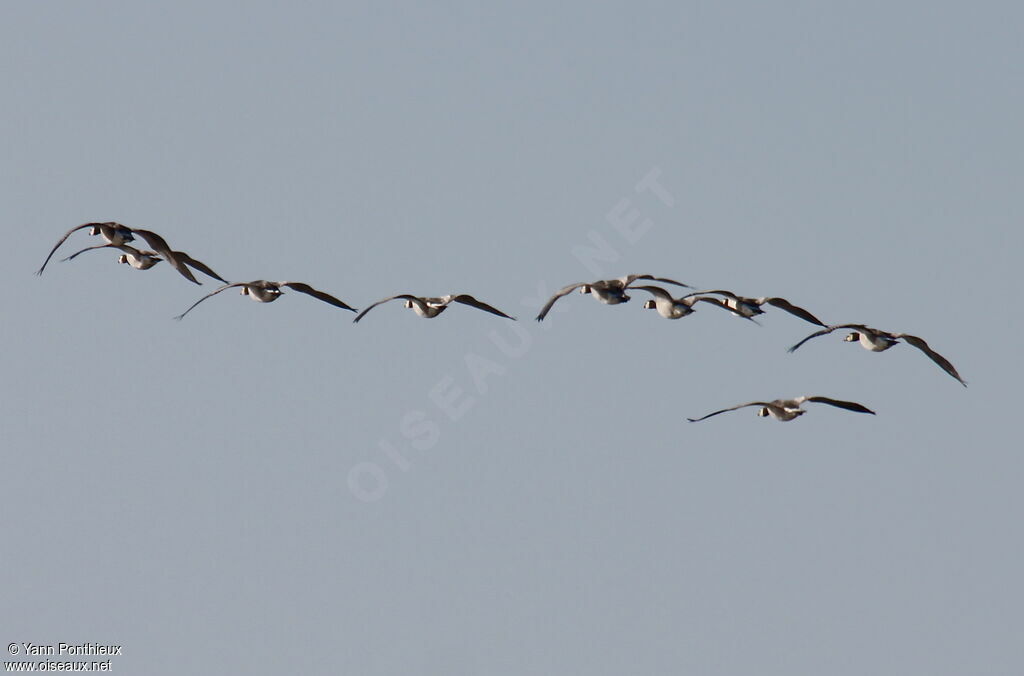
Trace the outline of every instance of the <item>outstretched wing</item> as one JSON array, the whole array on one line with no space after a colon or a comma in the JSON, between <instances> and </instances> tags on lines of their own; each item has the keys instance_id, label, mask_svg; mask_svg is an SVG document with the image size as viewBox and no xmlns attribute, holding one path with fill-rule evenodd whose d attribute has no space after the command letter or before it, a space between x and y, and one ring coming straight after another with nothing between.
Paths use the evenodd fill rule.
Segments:
<instances>
[{"instance_id":1,"label":"outstretched wing","mask_svg":"<svg viewBox=\"0 0 1024 676\"><path fill-rule=\"evenodd\" d=\"M183 263L207 275L224 283L230 283L228 280L224 279L216 273L207 265L193 258L185 252L175 251L174 256Z\"/></svg>"},{"instance_id":2,"label":"outstretched wing","mask_svg":"<svg viewBox=\"0 0 1024 676\"><path fill-rule=\"evenodd\" d=\"M58 241L44 261L41 267L34 274L41 275L49 261L58 248L76 231L81 229L101 225L98 223L87 223L72 228L63 235Z\"/></svg>"},{"instance_id":3,"label":"outstretched wing","mask_svg":"<svg viewBox=\"0 0 1024 676\"><path fill-rule=\"evenodd\" d=\"M506 314L490 305L482 302L467 294L459 294L451 298L451 302L456 302L470 306L508 319L515 320L515 318Z\"/></svg>"},{"instance_id":4,"label":"outstretched wing","mask_svg":"<svg viewBox=\"0 0 1024 676\"><path fill-rule=\"evenodd\" d=\"M229 288L244 286L247 286L252 283L233 283L222 286L201 298L197 301L184 312L181 314L175 317L175 319L180 320L198 305L207 299Z\"/></svg>"},{"instance_id":5,"label":"outstretched wing","mask_svg":"<svg viewBox=\"0 0 1024 676\"><path fill-rule=\"evenodd\" d=\"M353 320L354 323L359 322L369 311L382 304L397 299L402 299L409 300L422 306L423 304L422 300L419 298L410 294L399 294L377 301L358 314Z\"/></svg>"},{"instance_id":6,"label":"outstretched wing","mask_svg":"<svg viewBox=\"0 0 1024 676\"><path fill-rule=\"evenodd\" d=\"M671 284L687 288L695 288L690 285L670 279L657 277L647 274L636 274L632 275L627 275L624 279L624 288L630 286L635 280L647 280Z\"/></svg>"},{"instance_id":7,"label":"outstretched wing","mask_svg":"<svg viewBox=\"0 0 1024 676\"><path fill-rule=\"evenodd\" d=\"M719 410L699 418L686 418L690 422L698 422L723 413L732 411L751 406L771 406L770 402L749 402L747 403Z\"/></svg>"},{"instance_id":8,"label":"outstretched wing","mask_svg":"<svg viewBox=\"0 0 1024 676\"><path fill-rule=\"evenodd\" d=\"M62 262L67 262L86 252L93 250L105 248L116 248L132 252L136 252L133 247L127 247L127 245L116 245L107 243L109 244L103 244L91 246L81 250L63 259Z\"/></svg>"},{"instance_id":9,"label":"outstretched wing","mask_svg":"<svg viewBox=\"0 0 1024 676\"><path fill-rule=\"evenodd\" d=\"M536 321L542 321L548 313L556 301L576 289L587 285L587 283L577 283L565 287L554 294L547 302L540 311L536 318Z\"/></svg>"},{"instance_id":10,"label":"outstretched wing","mask_svg":"<svg viewBox=\"0 0 1024 676\"><path fill-rule=\"evenodd\" d=\"M966 388L967 384L961 377L953 365L945 358L930 348L924 340L915 336L904 334L895 334L896 337L901 338L909 344L919 349L944 370L948 374L956 379Z\"/></svg>"},{"instance_id":11,"label":"outstretched wing","mask_svg":"<svg viewBox=\"0 0 1024 676\"><path fill-rule=\"evenodd\" d=\"M673 299L670 293L661 287L642 285L638 285L630 288L637 290L647 291L657 298L668 301L672 301Z\"/></svg>"},{"instance_id":12,"label":"outstretched wing","mask_svg":"<svg viewBox=\"0 0 1024 676\"><path fill-rule=\"evenodd\" d=\"M834 399L820 396L810 396L798 398L804 401L828 404L832 406L856 412L865 413L875 415L875 412L860 404L859 403Z\"/></svg>"},{"instance_id":13,"label":"outstretched wing","mask_svg":"<svg viewBox=\"0 0 1024 676\"><path fill-rule=\"evenodd\" d=\"M837 325L827 326L823 329L807 336L796 344L790 347L787 351L792 353L805 343L814 338L829 334L836 330L844 328L855 328L861 330L867 330L866 326L858 324L843 324L841 325Z\"/></svg>"},{"instance_id":14,"label":"outstretched wing","mask_svg":"<svg viewBox=\"0 0 1024 676\"><path fill-rule=\"evenodd\" d=\"M154 232L140 229L132 229L133 232L142 236L153 249L157 252L183 276L190 281L198 285L201 285L183 261L178 257L176 252L172 251L167 243L161 236Z\"/></svg>"},{"instance_id":15,"label":"outstretched wing","mask_svg":"<svg viewBox=\"0 0 1024 676\"><path fill-rule=\"evenodd\" d=\"M824 327L828 326L822 322L816 317L808 311L800 307L794 305L785 299L777 297L770 297L765 299L765 302L813 324Z\"/></svg>"},{"instance_id":16,"label":"outstretched wing","mask_svg":"<svg viewBox=\"0 0 1024 676\"><path fill-rule=\"evenodd\" d=\"M690 297L698 295L711 294L722 295L737 300L741 300L742 298L730 291L718 289L720 290L710 290L694 291L683 297Z\"/></svg>"},{"instance_id":17,"label":"outstretched wing","mask_svg":"<svg viewBox=\"0 0 1024 676\"><path fill-rule=\"evenodd\" d=\"M324 292L315 289L307 284L298 282L280 282L279 284L290 288L296 291L304 293L339 308L355 312L357 310L342 301Z\"/></svg>"}]
</instances>

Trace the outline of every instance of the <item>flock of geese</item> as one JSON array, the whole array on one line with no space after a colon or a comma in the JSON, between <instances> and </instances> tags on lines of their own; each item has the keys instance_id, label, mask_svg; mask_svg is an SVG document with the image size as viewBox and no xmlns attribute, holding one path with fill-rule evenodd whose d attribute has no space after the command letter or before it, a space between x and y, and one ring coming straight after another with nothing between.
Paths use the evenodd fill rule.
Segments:
<instances>
[{"instance_id":1,"label":"flock of geese","mask_svg":"<svg viewBox=\"0 0 1024 676\"><path fill-rule=\"evenodd\" d=\"M765 313L763 306L775 307L821 328L789 348L790 354L809 341L841 329L850 329L844 340L857 343L871 352L881 352L903 342L916 348L966 388L967 384L948 360L930 348L923 338L904 333L893 333L854 323L827 325L810 312L779 297L744 297L723 289L692 291L677 297L656 283L690 289L695 288L679 281L647 274L634 274L614 279L575 283L561 288L546 302L535 319L542 322L557 301L577 290L609 306L630 301L629 292L640 291L651 295L642 308L656 310L661 317L674 320L693 314L698 302L717 307L741 318L757 323L755 317ZM514 321L514 317L467 294L455 294L438 297L423 297L405 293L389 296L373 303L361 312L343 301L303 282L258 280L247 282L229 282L205 264L182 251L172 250L165 239L152 231L128 227L115 222L81 224L70 229L59 239L35 274L41 275L54 254L76 231L88 229L88 235L100 237L105 243L84 248L62 260L69 261L89 251L113 248L121 252L117 262L139 270L149 270L164 260L187 280L198 285L193 269L224 284L198 300L175 319L180 320L204 301L230 288L240 288L240 293L262 303L277 301L284 288L303 293L338 308L356 313L353 321L357 323L376 307L394 300L403 300L406 308L425 318L437 317L454 303L469 306ZM802 407L804 403L820 403L858 413L875 414L872 410L858 403L821 396L800 396L795 398L748 402L713 412L698 418L687 418L692 423L724 413L756 405L760 417L770 416L779 421L792 421L806 412ZM144 251L129 244L136 241L136 235L153 248Z\"/></svg>"}]
</instances>

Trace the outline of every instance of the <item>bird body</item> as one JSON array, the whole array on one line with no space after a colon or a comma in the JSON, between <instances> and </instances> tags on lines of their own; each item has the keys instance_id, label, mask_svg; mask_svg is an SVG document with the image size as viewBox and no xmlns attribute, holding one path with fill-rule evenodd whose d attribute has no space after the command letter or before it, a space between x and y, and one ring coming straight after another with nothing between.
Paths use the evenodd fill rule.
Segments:
<instances>
[{"instance_id":1,"label":"bird body","mask_svg":"<svg viewBox=\"0 0 1024 676\"><path fill-rule=\"evenodd\" d=\"M643 307L645 309L655 309L661 317L672 320L681 318L689 315L693 313L693 303L689 303L671 298L667 299L656 297L656 298L646 301Z\"/></svg>"},{"instance_id":2,"label":"bird body","mask_svg":"<svg viewBox=\"0 0 1024 676\"><path fill-rule=\"evenodd\" d=\"M444 298L414 298L405 300L404 307L408 309L412 309L418 316L425 318L434 318L448 308L448 304Z\"/></svg>"},{"instance_id":3,"label":"bird body","mask_svg":"<svg viewBox=\"0 0 1024 676\"><path fill-rule=\"evenodd\" d=\"M853 332L844 339L845 342L858 342L864 348L870 351L877 352L882 352L898 344L900 342L894 338L882 333L863 331L858 332Z\"/></svg>"},{"instance_id":4,"label":"bird body","mask_svg":"<svg viewBox=\"0 0 1024 676\"><path fill-rule=\"evenodd\" d=\"M100 235L109 244L115 245L126 244L127 242L134 241L134 237L130 228L114 222L86 224L90 226L90 236ZM70 232L85 226L80 226L76 228Z\"/></svg>"},{"instance_id":5,"label":"bird body","mask_svg":"<svg viewBox=\"0 0 1024 676\"><path fill-rule=\"evenodd\" d=\"M750 318L764 313L759 304L755 302L750 302L743 299L731 297L726 297L723 302L733 312L743 317Z\"/></svg>"},{"instance_id":6,"label":"bird body","mask_svg":"<svg viewBox=\"0 0 1024 676\"><path fill-rule=\"evenodd\" d=\"M118 259L119 264L127 264L136 269L141 270L148 270L163 260L155 253L157 252L136 249L127 245L120 245L118 248L125 252L120 255Z\"/></svg>"},{"instance_id":7,"label":"bird body","mask_svg":"<svg viewBox=\"0 0 1024 676\"><path fill-rule=\"evenodd\" d=\"M590 295L601 303L612 305L620 304L629 301L630 297L625 293L624 287L620 287L615 285L609 285L600 282L591 284L584 284L580 286L580 291L581 295Z\"/></svg>"},{"instance_id":8,"label":"bird body","mask_svg":"<svg viewBox=\"0 0 1024 676\"><path fill-rule=\"evenodd\" d=\"M268 303L276 301L282 294L280 287L271 283L265 282L263 283L243 284L240 291L241 295L249 296L253 301L264 303Z\"/></svg>"}]
</instances>

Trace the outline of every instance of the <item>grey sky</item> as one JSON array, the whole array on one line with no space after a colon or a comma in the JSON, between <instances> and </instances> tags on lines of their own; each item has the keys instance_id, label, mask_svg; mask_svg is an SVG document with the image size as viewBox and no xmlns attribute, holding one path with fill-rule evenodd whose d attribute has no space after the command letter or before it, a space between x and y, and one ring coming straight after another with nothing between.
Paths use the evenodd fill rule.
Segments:
<instances>
[{"instance_id":1,"label":"grey sky","mask_svg":"<svg viewBox=\"0 0 1024 676\"><path fill-rule=\"evenodd\" d=\"M0 173L7 234L0 427L3 431L5 544L0 550L0 638L9 643L122 643L115 673L578 674L1020 674L1024 668L1019 416L1019 269L1024 108L1020 3L519 3L483 8L477 3L24 3L0 8L3 146ZM671 323L633 303L609 308L574 294L541 326L525 300L593 276L578 253L597 238L611 248L596 264L603 277L642 271L753 295L782 295L831 322L857 322L923 336L971 382L966 391L910 346L872 355L833 336L784 352L814 327L775 310L758 327L710 309ZM113 220L157 231L231 280L303 280L360 308L391 293L469 293L521 318L517 324L460 306L429 322L392 303L353 326L350 315L295 292L268 306L224 292L178 323L171 319L215 285L191 286L163 264L143 274L99 252L31 274L64 229L89 220ZM684 418L753 399L818 394L862 402L879 413L871 418L819 405L793 424L759 419L748 409L690 426ZM376 501L359 500L349 479L372 466ZM671 202L635 186L653 170ZM468 409L454 422L438 403L446 398ZM632 243L612 222L635 214ZM64 255L93 242L78 232Z\"/></svg>"}]
</instances>

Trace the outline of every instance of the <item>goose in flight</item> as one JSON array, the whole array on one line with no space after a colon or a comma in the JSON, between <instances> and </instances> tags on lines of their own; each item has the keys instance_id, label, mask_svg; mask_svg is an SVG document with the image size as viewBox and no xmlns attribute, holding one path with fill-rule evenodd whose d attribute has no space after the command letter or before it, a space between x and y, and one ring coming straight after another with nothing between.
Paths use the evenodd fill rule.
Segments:
<instances>
[{"instance_id":1,"label":"goose in flight","mask_svg":"<svg viewBox=\"0 0 1024 676\"><path fill-rule=\"evenodd\" d=\"M108 243L85 248L62 260L69 261L86 252L106 248L116 248L123 252L118 259L119 264L128 264L132 267L139 270L148 270L163 260L155 251L140 250L126 244L112 244ZM174 256L186 265L224 283L229 283L205 264L193 258L185 252L175 251Z\"/></svg>"},{"instance_id":2,"label":"goose in flight","mask_svg":"<svg viewBox=\"0 0 1024 676\"><path fill-rule=\"evenodd\" d=\"M561 289L550 298L536 317L536 321L543 321L555 302L578 288L581 294L589 294L602 303L612 305L628 302L631 298L625 292L636 280L647 280L671 284L687 288L693 288L692 286L666 278L660 278L647 274L634 274L614 279L572 284Z\"/></svg>"},{"instance_id":3,"label":"goose in flight","mask_svg":"<svg viewBox=\"0 0 1024 676\"><path fill-rule=\"evenodd\" d=\"M306 294L339 308L355 312L356 310L337 298L315 289L307 284L299 282L256 280L257 281L225 284L197 301L184 312L175 318L180 320L203 301L229 288L241 287L241 294L250 296L255 302L269 303L278 299L282 294L281 287L287 287Z\"/></svg>"},{"instance_id":4,"label":"goose in flight","mask_svg":"<svg viewBox=\"0 0 1024 676\"><path fill-rule=\"evenodd\" d=\"M135 240L131 229L115 222L92 222L73 227L60 238L49 254L40 268L36 271L36 275L41 275L49 261L58 248L75 232L82 229L89 228L89 235L93 236L100 235L108 244L117 245L124 244Z\"/></svg>"},{"instance_id":5,"label":"goose in flight","mask_svg":"<svg viewBox=\"0 0 1024 676\"><path fill-rule=\"evenodd\" d=\"M726 290L710 290L696 292L687 295L712 294L725 296L724 302L734 315L751 320L756 315L765 314L761 306L767 304L776 307L804 320L823 327L827 326L808 311L791 303L784 298L776 297L763 297L757 298L743 297Z\"/></svg>"},{"instance_id":6,"label":"goose in flight","mask_svg":"<svg viewBox=\"0 0 1024 676\"><path fill-rule=\"evenodd\" d=\"M845 342L859 342L862 347L873 352L882 352L898 344L901 340L920 350L949 375L966 387L967 383L961 377L954 366L945 358L930 348L926 341L918 337L903 333L891 333L871 328L861 324L840 324L827 327L809 335L788 349L791 354L810 339L829 334L836 330L845 328L856 329L845 337Z\"/></svg>"},{"instance_id":7,"label":"goose in flight","mask_svg":"<svg viewBox=\"0 0 1024 676\"><path fill-rule=\"evenodd\" d=\"M706 296L694 296L690 295L679 298L673 298L671 294L661 287L641 285L637 285L629 288L650 292L654 297L643 304L643 309L656 309L659 315L667 319L678 319L689 315L694 312L693 306L700 301L706 302L726 310L731 310L724 301Z\"/></svg>"},{"instance_id":8,"label":"goose in flight","mask_svg":"<svg viewBox=\"0 0 1024 676\"><path fill-rule=\"evenodd\" d=\"M398 294L373 303L354 318L353 322L358 322L371 310L381 304L397 299L405 299L405 308L412 309L418 316L426 318L435 318L449 307L451 303L459 303L473 307L507 319L515 320L516 319L487 304L482 302L467 294L448 295L441 297L420 297L409 294Z\"/></svg>"},{"instance_id":9,"label":"goose in flight","mask_svg":"<svg viewBox=\"0 0 1024 676\"><path fill-rule=\"evenodd\" d=\"M108 244L115 245L127 244L135 239L135 235L141 236L155 251L184 277L195 284L201 284L194 276L183 260L172 251L164 238L158 234L148 230L131 228L115 222L88 223L72 228L57 242L36 274L41 275L47 264L59 247L75 232L88 227L90 235L100 235Z\"/></svg>"},{"instance_id":10,"label":"goose in flight","mask_svg":"<svg viewBox=\"0 0 1024 676\"><path fill-rule=\"evenodd\" d=\"M851 411L875 415L875 412L856 402L843 401L821 396L801 396L794 399L778 399L770 402L756 401L747 403L716 411L699 418L688 418L688 422L697 422L724 413L752 406L760 406L757 415L761 417L770 416L779 421L790 421L807 412L800 407L806 402L813 402L826 404Z\"/></svg>"}]
</instances>

